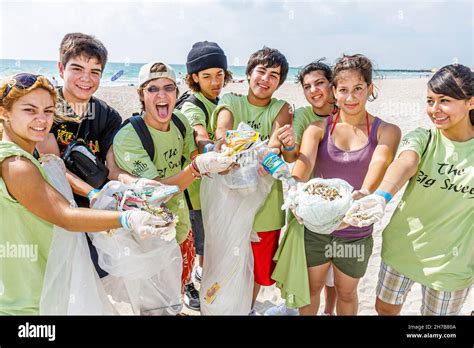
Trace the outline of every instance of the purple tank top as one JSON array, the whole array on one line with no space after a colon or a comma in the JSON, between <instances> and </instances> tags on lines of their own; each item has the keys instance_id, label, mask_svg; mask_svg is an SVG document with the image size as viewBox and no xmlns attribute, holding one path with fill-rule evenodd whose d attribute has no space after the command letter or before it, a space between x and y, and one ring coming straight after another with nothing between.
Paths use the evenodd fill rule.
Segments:
<instances>
[{"instance_id":1,"label":"purple tank top","mask_svg":"<svg viewBox=\"0 0 474 348\"><path fill-rule=\"evenodd\" d=\"M331 125L328 121L326 128L324 137L319 145L316 163L313 172L314 177L329 179L330 178L339 178L345 180L356 189L360 189L362 185L375 149L378 143L377 138L377 131L381 121L377 116L371 126L368 143L360 149L353 151L344 151L335 146L330 135ZM331 235L336 237L356 239L366 237L372 234L373 229L373 225L360 228L352 226L333 232Z\"/></svg>"}]
</instances>

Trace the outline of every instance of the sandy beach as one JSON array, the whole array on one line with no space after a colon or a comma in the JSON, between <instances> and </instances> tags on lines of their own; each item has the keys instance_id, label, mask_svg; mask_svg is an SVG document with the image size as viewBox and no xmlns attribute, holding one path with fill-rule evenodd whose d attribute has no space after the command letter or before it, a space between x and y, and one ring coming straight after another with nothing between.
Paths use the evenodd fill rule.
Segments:
<instances>
[{"instance_id":1,"label":"sandy beach","mask_svg":"<svg viewBox=\"0 0 474 348\"><path fill-rule=\"evenodd\" d=\"M428 128L432 125L425 112L425 102L427 77L418 79L397 79L375 80L374 83L377 88L378 97L374 102L368 103L368 109L370 113L399 126L404 134L420 126ZM370 259L366 275L361 279L358 290L359 296L359 315L375 315L375 292L380 262L381 242L381 232L388 222L401 196L399 192L387 207L387 213L382 221L374 226L374 242L373 253ZM136 91L136 87L130 86L122 87L102 87L96 95L107 102L119 111L123 118L127 118L134 112L140 110L140 105ZM275 94L276 98L283 99L297 107L307 105L301 86L292 82L287 82L279 88ZM268 308L283 301L280 296L280 291L274 286L262 288L257 301L256 309L261 315ZM409 294L402 311L402 315L419 315L421 303L421 289L419 285L415 285ZM231 83L224 89L224 93L233 92L245 94L249 85L245 83ZM474 308L474 294L472 290L460 314L470 315ZM185 314L196 315L200 313L188 310L184 307ZM179 90L182 92L186 89L181 85ZM320 304L324 305L323 293Z\"/></svg>"}]
</instances>

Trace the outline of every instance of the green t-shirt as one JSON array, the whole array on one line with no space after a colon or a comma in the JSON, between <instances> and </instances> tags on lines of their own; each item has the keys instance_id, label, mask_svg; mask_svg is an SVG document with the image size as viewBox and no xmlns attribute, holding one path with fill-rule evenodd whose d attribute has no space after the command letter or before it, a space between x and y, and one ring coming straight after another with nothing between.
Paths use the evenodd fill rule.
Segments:
<instances>
[{"instance_id":1,"label":"green t-shirt","mask_svg":"<svg viewBox=\"0 0 474 348\"><path fill-rule=\"evenodd\" d=\"M210 122L206 122L206 117L204 112L202 109L190 102L185 102L181 108L181 112L185 115L188 120L191 127L198 125L205 127L211 139L214 140L214 133L211 131ZM200 195L200 189L201 179L195 181L188 187L188 191L193 210L201 210ZM205 106L209 116L208 115L209 119L217 105L208 99L200 92L194 94Z\"/></svg>"},{"instance_id":2,"label":"green t-shirt","mask_svg":"<svg viewBox=\"0 0 474 348\"><path fill-rule=\"evenodd\" d=\"M315 114L311 106L304 106L306 107L301 107L295 110L294 114L293 127L296 134L296 143L301 145L302 136L307 127L313 122L325 119L325 117Z\"/></svg>"},{"instance_id":3,"label":"green t-shirt","mask_svg":"<svg viewBox=\"0 0 474 348\"><path fill-rule=\"evenodd\" d=\"M179 130L172 121L170 124L170 130L166 132L159 131L147 125L147 127L152 137L155 148L155 158L153 162L143 147L139 137L131 124L124 126L117 134L114 139L113 148L116 161L119 167L135 176L151 179L159 178L164 179L179 173L182 169L181 158L184 156L188 161L192 152L196 150L193 134L193 130L189 124L185 116L177 110L174 110L174 114L182 120L186 128L186 135L184 140ZM186 239L190 229L189 210L183 193L179 193L172 198L166 203L169 209L178 216L179 220L176 229L176 238L179 245Z\"/></svg>"},{"instance_id":4,"label":"green t-shirt","mask_svg":"<svg viewBox=\"0 0 474 348\"><path fill-rule=\"evenodd\" d=\"M218 106L211 117L211 127L214 134L217 126L217 116L219 111L223 109L229 110L233 115L234 122L233 127L235 130L240 122L244 122L260 133L261 140L269 139L272 133L272 129L273 123L281 109L285 103L285 101L272 98L269 105L262 107L253 105L248 102L247 96L237 96L230 94L225 94L222 98ZM285 221L284 211L280 210L283 203L283 193L281 181L276 180L273 184L270 192L264 204L256 214L253 228L258 232L264 232L279 229L284 225Z\"/></svg>"},{"instance_id":5,"label":"green t-shirt","mask_svg":"<svg viewBox=\"0 0 474 348\"><path fill-rule=\"evenodd\" d=\"M0 315L34 315L39 314L39 305L48 255L53 234L53 225L41 219L28 210L10 195L3 180L0 175L0 302ZM0 145L0 165L6 159L13 156L22 156L34 163L45 180L49 182L46 174L37 160L14 143L3 141Z\"/></svg>"},{"instance_id":6,"label":"green t-shirt","mask_svg":"<svg viewBox=\"0 0 474 348\"><path fill-rule=\"evenodd\" d=\"M278 262L271 276L276 282L276 286L279 288L288 308L299 308L310 304L309 283L305 253L304 238L304 226L298 223L291 212L288 212L288 216L285 233L274 256L274 261ZM296 143L301 145L301 140L304 132L311 123L325 118L314 113L312 106L305 106L295 110L294 114L293 127L296 134Z\"/></svg>"},{"instance_id":7,"label":"green t-shirt","mask_svg":"<svg viewBox=\"0 0 474 348\"><path fill-rule=\"evenodd\" d=\"M428 145L428 130L417 128L402 139L399 151L411 150L420 155L426 150L415 177L412 178L390 222L383 232L382 257L384 262L412 280L439 291L454 291L467 288L473 283L474 253L474 139L464 142L454 142L443 136L439 130L431 130L432 137Z\"/></svg>"}]
</instances>

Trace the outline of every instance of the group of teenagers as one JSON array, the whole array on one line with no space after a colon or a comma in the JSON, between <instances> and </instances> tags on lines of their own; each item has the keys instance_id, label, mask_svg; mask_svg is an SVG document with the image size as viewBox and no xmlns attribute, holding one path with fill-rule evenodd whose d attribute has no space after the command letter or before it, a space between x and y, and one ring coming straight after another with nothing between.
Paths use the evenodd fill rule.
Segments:
<instances>
[{"instance_id":1,"label":"group of teenagers","mask_svg":"<svg viewBox=\"0 0 474 348\"><path fill-rule=\"evenodd\" d=\"M403 137L400 128L368 112L365 105L376 98L371 60L361 54L342 55L331 68L320 59L299 70L298 78L308 105L295 110L285 101L272 96L287 78L289 66L285 56L276 49L265 47L250 56L246 69L248 95L221 94L224 86L233 79L224 52L218 44L206 41L194 43L187 57L185 82L191 93L175 108L179 95L175 73L171 66L159 60L140 67L137 94L142 108L140 115L153 139L155 155L151 158L132 124L122 125L122 116L105 102L95 97L107 60L107 49L95 37L80 33L65 34L60 46L59 73L64 82L62 87L54 87L45 76L22 73L6 79L0 83L0 243L38 245L38 261L3 258L0 264L0 314L38 314L43 281L54 224L72 232L97 232L120 228L151 232L157 226L153 216L143 211L114 212L88 208L101 188L92 186L70 171L65 172L78 206L72 204L52 187L40 159L47 154L62 156L73 140L81 140L109 170L108 178L138 188L163 184L179 186L180 192L167 202L168 208L177 215L176 238L183 258L182 281L183 303L192 310L200 310L200 296L193 283L202 277L205 232L200 202L200 177L209 173L225 175L235 164L234 159L219 152L228 130L236 129L240 122L248 123L287 163L293 163L292 176L301 183L313 178L341 178L354 187L351 219L331 234L323 235L307 229L293 212L281 210L284 196L282 183L276 179L268 196L256 215L253 227L260 240L251 243L254 261L253 307L261 286L277 284L286 303L268 310L266 314L316 315L319 309L321 292L326 292L325 315L354 315L358 313L358 283L366 272L373 245L373 225L394 195L406 185L404 194L383 234L381 262L376 293L375 309L379 315L398 315L413 284L422 284L421 315L454 315L459 313L472 285L474 262L474 125L473 72L461 64L448 65L438 70L428 82L426 110L433 129L416 128ZM327 255L327 246L356 246L364 255ZM91 257L100 278L108 274L99 267L97 253L89 239ZM261 166L259 175L269 175Z\"/></svg>"}]
</instances>

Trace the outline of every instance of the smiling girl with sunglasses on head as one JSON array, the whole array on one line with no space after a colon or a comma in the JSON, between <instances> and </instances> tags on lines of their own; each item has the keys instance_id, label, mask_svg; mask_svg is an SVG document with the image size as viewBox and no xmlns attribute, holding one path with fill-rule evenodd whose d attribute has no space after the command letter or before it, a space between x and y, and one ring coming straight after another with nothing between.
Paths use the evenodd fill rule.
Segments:
<instances>
[{"instance_id":1,"label":"smiling girl with sunglasses on head","mask_svg":"<svg viewBox=\"0 0 474 348\"><path fill-rule=\"evenodd\" d=\"M473 73L468 67L458 64L442 67L428 82L426 112L436 128L429 130L418 128L406 135L401 142L398 158L391 164L376 192L363 198L349 210L345 219L352 224L362 226L382 219L387 202L408 182L406 190L389 223L383 232L381 263L377 291L376 309L379 315L398 315L414 282L422 285L421 315L455 315L459 313L473 283L474 260L473 256L474 244L473 214L474 208L474 102ZM358 215L366 218L361 220Z\"/></svg>"},{"instance_id":2,"label":"smiling girl with sunglasses on head","mask_svg":"<svg viewBox=\"0 0 474 348\"><path fill-rule=\"evenodd\" d=\"M0 314L38 314L44 276L55 225L70 231L81 231L94 232L120 228L130 228L139 234L146 232L154 232L159 220L146 212L138 211L116 212L77 208L74 202L65 198L65 194L54 182L35 155L36 144L44 140L50 131L55 116L57 97L55 89L44 76L21 73L0 83L0 125L4 128L0 130L0 222L0 245L5 246L9 245L16 248L27 245L35 246L37 251L35 259L7 257L3 258L0 264L0 283L2 287L0 294ZM50 154L47 159L58 159Z\"/></svg>"}]
</instances>

